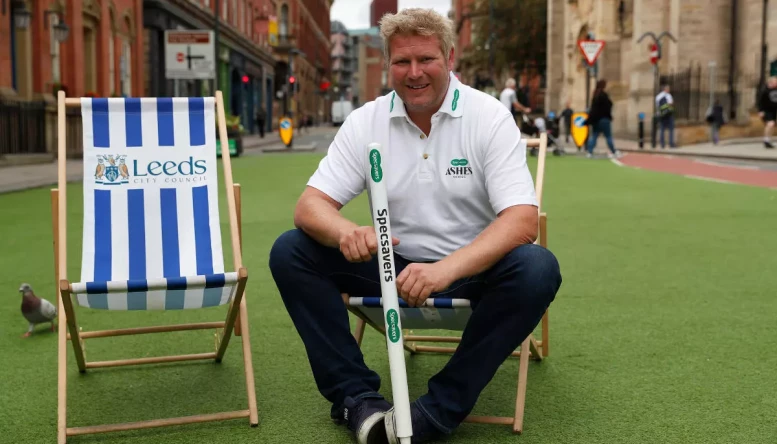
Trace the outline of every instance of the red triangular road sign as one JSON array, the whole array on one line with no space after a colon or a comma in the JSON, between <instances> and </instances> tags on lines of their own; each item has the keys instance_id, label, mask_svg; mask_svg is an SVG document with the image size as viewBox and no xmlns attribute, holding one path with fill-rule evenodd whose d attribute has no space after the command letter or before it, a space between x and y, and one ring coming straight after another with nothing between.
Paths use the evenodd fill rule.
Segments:
<instances>
[{"instance_id":1,"label":"red triangular road sign","mask_svg":"<svg viewBox=\"0 0 777 444\"><path fill-rule=\"evenodd\" d=\"M589 66L594 66L593 65L601 53L604 47L605 43L603 40L579 40L578 45L585 58Z\"/></svg>"}]
</instances>

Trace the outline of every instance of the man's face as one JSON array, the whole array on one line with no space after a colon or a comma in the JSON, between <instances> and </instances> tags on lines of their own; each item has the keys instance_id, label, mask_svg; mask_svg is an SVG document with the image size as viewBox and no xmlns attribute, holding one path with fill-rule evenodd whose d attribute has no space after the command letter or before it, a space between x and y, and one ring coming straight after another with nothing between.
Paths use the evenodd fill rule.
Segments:
<instances>
[{"instance_id":1,"label":"man's face","mask_svg":"<svg viewBox=\"0 0 777 444\"><path fill-rule=\"evenodd\" d=\"M453 67L453 51L446 57L442 52L438 37L417 36L413 35L405 36L397 35L392 38L390 44L390 73L393 85L409 112L436 112L446 95L449 76L449 72Z\"/></svg>"},{"instance_id":2,"label":"man's face","mask_svg":"<svg viewBox=\"0 0 777 444\"><path fill-rule=\"evenodd\" d=\"M769 79L768 82L768 87L773 89L776 88L777 88L777 80L773 79Z\"/></svg>"}]
</instances>

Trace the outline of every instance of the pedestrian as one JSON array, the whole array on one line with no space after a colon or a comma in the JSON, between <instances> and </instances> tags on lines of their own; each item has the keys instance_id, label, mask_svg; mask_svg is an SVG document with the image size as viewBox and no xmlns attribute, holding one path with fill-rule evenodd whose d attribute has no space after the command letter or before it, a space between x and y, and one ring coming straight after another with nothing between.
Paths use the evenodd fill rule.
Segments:
<instances>
[{"instance_id":1,"label":"pedestrian","mask_svg":"<svg viewBox=\"0 0 777 444\"><path fill-rule=\"evenodd\" d=\"M258 110L256 115L256 119L257 125L259 130L260 138L264 138L265 130L265 128L266 114L264 109L261 105Z\"/></svg>"},{"instance_id":2,"label":"pedestrian","mask_svg":"<svg viewBox=\"0 0 777 444\"><path fill-rule=\"evenodd\" d=\"M523 113L528 115L531 111L529 107L520 102L518 98L518 94L516 90L516 80L513 78L508 78L505 83L505 87L500 94L499 97L500 102L510 111L517 125L521 124Z\"/></svg>"},{"instance_id":3,"label":"pedestrian","mask_svg":"<svg viewBox=\"0 0 777 444\"><path fill-rule=\"evenodd\" d=\"M613 104L605 90L607 84L606 80L602 79L597 82L596 87L593 93L588 118L586 124L591 127L591 136L589 137L587 149L587 157L592 159L599 133L605 137L610 153L607 155L611 158L616 157L621 157L621 152L615 149L612 134L612 108Z\"/></svg>"},{"instance_id":4,"label":"pedestrian","mask_svg":"<svg viewBox=\"0 0 777 444\"><path fill-rule=\"evenodd\" d=\"M670 86L667 84L662 85L662 90L655 98L660 129L660 144L662 149L665 149L665 131L669 131L669 144L670 148L675 148L674 135L675 120L674 117L674 106L673 97L670 92Z\"/></svg>"},{"instance_id":5,"label":"pedestrian","mask_svg":"<svg viewBox=\"0 0 777 444\"><path fill-rule=\"evenodd\" d=\"M562 283L557 258L548 250L533 243L537 237L538 211L532 177L527 165L525 144L509 110L493 97L461 83L453 73L455 32L452 21L431 9L412 8L381 17L380 33L394 91L361 106L346 118L299 199L294 213L295 228L277 238L269 255L270 270L286 308L302 340L318 390L331 405L330 417L355 433L359 444L388 443L387 433L395 429L393 406L379 393L382 378L367 365L350 328L342 292L354 297L381 295L375 227L359 225L345 218L339 210L367 189L367 145L373 141L383 146L381 176L386 183L392 226L397 293L411 307L419 307L428 297L472 299L474 308L459 345L447 364L427 382L428 392L411 403L413 443L422 443L451 434L470 414L481 393L503 363L538 324Z\"/></svg>"},{"instance_id":6,"label":"pedestrian","mask_svg":"<svg viewBox=\"0 0 777 444\"><path fill-rule=\"evenodd\" d=\"M716 99L713 105L708 110L706 116L706 120L710 126L710 132L713 143L716 146L719 142L719 136L720 128L724 125L725 121L723 113L723 108L718 99Z\"/></svg>"},{"instance_id":7,"label":"pedestrian","mask_svg":"<svg viewBox=\"0 0 777 444\"><path fill-rule=\"evenodd\" d=\"M565 139L566 143L569 143L569 139L571 135L572 115L575 113L571 107L571 101L567 99L565 109L562 111L560 116L563 122L564 127L565 131Z\"/></svg>"},{"instance_id":8,"label":"pedestrian","mask_svg":"<svg viewBox=\"0 0 777 444\"><path fill-rule=\"evenodd\" d=\"M767 82L767 86L761 94L759 102L759 115L765 124L764 133L764 142L765 148L770 149L774 148L770 140L775 125L775 121L777 118L777 77L770 77Z\"/></svg>"}]
</instances>

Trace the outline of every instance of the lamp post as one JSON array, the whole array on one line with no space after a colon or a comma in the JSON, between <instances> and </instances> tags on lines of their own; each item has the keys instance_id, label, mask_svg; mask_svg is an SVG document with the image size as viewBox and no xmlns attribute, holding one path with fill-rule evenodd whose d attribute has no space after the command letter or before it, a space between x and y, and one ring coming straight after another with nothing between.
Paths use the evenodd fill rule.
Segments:
<instances>
[{"instance_id":1,"label":"lamp post","mask_svg":"<svg viewBox=\"0 0 777 444\"><path fill-rule=\"evenodd\" d=\"M640 43L646 37L651 37L655 46L656 46L658 55L657 59L653 65L654 69L654 91L652 100L653 104L653 110L651 136L651 142L652 148L656 148L656 140L657 122L656 118L657 112L657 106L655 98L658 93L658 85L659 73L658 64L662 56L662 47L661 40L664 36L670 38L673 42L677 43L677 39L668 31L665 31L657 36L652 32L646 32L638 39L637 43Z\"/></svg>"},{"instance_id":2,"label":"lamp post","mask_svg":"<svg viewBox=\"0 0 777 444\"><path fill-rule=\"evenodd\" d=\"M26 3L22 0L10 0L10 12L14 22L14 27L17 29L23 30L28 28L31 20L31 13L26 8ZM7 10L6 4L7 0L1 0L3 4L0 4L0 12L6 16Z\"/></svg>"},{"instance_id":3,"label":"lamp post","mask_svg":"<svg viewBox=\"0 0 777 444\"><path fill-rule=\"evenodd\" d=\"M50 50L52 73L52 84L60 83L60 69L58 61L59 51L59 44L67 40L69 33L69 28L64 22L63 14L58 11L48 10L44 12L44 27L50 28Z\"/></svg>"}]
</instances>

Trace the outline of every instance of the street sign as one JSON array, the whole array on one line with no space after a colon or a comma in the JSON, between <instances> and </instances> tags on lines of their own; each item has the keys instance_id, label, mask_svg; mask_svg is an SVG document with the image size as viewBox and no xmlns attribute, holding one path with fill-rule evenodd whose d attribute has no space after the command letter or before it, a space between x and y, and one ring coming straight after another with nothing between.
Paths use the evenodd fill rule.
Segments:
<instances>
[{"instance_id":1,"label":"street sign","mask_svg":"<svg viewBox=\"0 0 777 444\"><path fill-rule=\"evenodd\" d=\"M165 35L165 43L166 79L215 79L215 48L213 31L201 30L166 30Z\"/></svg>"},{"instance_id":2,"label":"street sign","mask_svg":"<svg viewBox=\"0 0 777 444\"><path fill-rule=\"evenodd\" d=\"M585 58L589 66L593 66L603 49L605 44L604 40L578 40L578 46Z\"/></svg>"},{"instance_id":3,"label":"street sign","mask_svg":"<svg viewBox=\"0 0 777 444\"><path fill-rule=\"evenodd\" d=\"M588 119L588 114L584 112L574 113L571 117L572 124L571 127L571 134L574 142L579 150L585 143L588 137L589 127L583 123Z\"/></svg>"},{"instance_id":4,"label":"street sign","mask_svg":"<svg viewBox=\"0 0 777 444\"><path fill-rule=\"evenodd\" d=\"M655 65L658 61L660 57L658 47L658 45L654 43L650 45L650 58L651 64Z\"/></svg>"}]
</instances>

